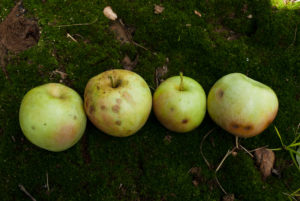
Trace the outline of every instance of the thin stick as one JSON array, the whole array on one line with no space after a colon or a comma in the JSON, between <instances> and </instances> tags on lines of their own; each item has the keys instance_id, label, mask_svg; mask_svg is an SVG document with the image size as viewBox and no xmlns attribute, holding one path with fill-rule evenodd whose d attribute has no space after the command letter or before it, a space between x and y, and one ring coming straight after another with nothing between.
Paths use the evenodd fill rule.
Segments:
<instances>
[{"instance_id":1,"label":"thin stick","mask_svg":"<svg viewBox=\"0 0 300 201\"><path fill-rule=\"evenodd\" d=\"M20 190L24 192L32 201L36 201L36 200L25 188L22 184L17 185L19 186Z\"/></svg>"},{"instance_id":2,"label":"thin stick","mask_svg":"<svg viewBox=\"0 0 300 201\"><path fill-rule=\"evenodd\" d=\"M78 42L73 36L68 33L67 34L67 38L71 38L70 39L77 43Z\"/></svg>"},{"instance_id":3,"label":"thin stick","mask_svg":"<svg viewBox=\"0 0 300 201\"><path fill-rule=\"evenodd\" d=\"M236 149L239 149L239 137L237 135L235 138Z\"/></svg>"},{"instance_id":4,"label":"thin stick","mask_svg":"<svg viewBox=\"0 0 300 201\"><path fill-rule=\"evenodd\" d=\"M218 179L216 173L215 175L215 179L219 187L223 192L226 196L227 194L227 193L220 183Z\"/></svg>"},{"instance_id":5,"label":"thin stick","mask_svg":"<svg viewBox=\"0 0 300 201\"><path fill-rule=\"evenodd\" d=\"M254 149L248 152L250 152L251 153L261 149L267 148L269 146L268 145Z\"/></svg>"},{"instance_id":6,"label":"thin stick","mask_svg":"<svg viewBox=\"0 0 300 201\"><path fill-rule=\"evenodd\" d=\"M49 192L50 191L49 182L48 176L48 172L46 172L46 183L47 191Z\"/></svg>"},{"instance_id":7,"label":"thin stick","mask_svg":"<svg viewBox=\"0 0 300 201\"><path fill-rule=\"evenodd\" d=\"M297 33L298 25L296 24L294 35L294 38L292 43L290 44L288 48L290 48L293 44L294 46L295 40L296 42Z\"/></svg>"},{"instance_id":8,"label":"thin stick","mask_svg":"<svg viewBox=\"0 0 300 201\"><path fill-rule=\"evenodd\" d=\"M95 20L89 23L82 23L76 24L62 25L57 25L53 27L55 27L62 28L60 27L64 27L79 26L87 26L95 23L96 21L97 23L98 18L95 19Z\"/></svg>"},{"instance_id":9,"label":"thin stick","mask_svg":"<svg viewBox=\"0 0 300 201\"><path fill-rule=\"evenodd\" d=\"M200 148L200 152L205 162L210 169L211 167L211 166L207 159L206 158L203 153L202 146L203 148L203 144L205 140L215 129L214 127L213 129L212 129L205 134L205 135L201 141Z\"/></svg>"},{"instance_id":10,"label":"thin stick","mask_svg":"<svg viewBox=\"0 0 300 201\"><path fill-rule=\"evenodd\" d=\"M239 145L244 151L250 155L250 157L254 158L253 154L250 153L246 148L241 145Z\"/></svg>"},{"instance_id":11,"label":"thin stick","mask_svg":"<svg viewBox=\"0 0 300 201\"><path fill-rule=\"evenodd\" d=\"M232 150L228 150L226 154L223 158L219 165L218 166L215 172L219 172L218 171L221 167L226 159L232 152L236 150L236 148L235 146Z\"/></svg>"}]
</instances>

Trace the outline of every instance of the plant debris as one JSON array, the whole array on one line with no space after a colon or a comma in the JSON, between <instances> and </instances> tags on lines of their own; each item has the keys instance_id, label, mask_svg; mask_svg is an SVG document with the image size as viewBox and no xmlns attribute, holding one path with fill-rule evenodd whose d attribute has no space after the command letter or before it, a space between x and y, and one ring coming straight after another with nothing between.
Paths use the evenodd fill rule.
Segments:
<instances>
[{"instance_id":1,"label":"plant debris","mask_svg":"<svg viewBox=\"0 0 300 201\"><path fill-rule=\"evenodd\" d=\"M114 21L115 20L118 18L117 14L114 12L110 6L106 6L103 11L103 14L109 19Z\"/></svg>"},{"instance_id":2,"label":"plant debris","mask_svg":"<svg viewBox=\"0 0 300 201\"><path fill-rule=\"evenodd\" d=\"M122 43L131 43L132 41L132 37L133 31L126 26L125 25L121 20L113 22L110 26L110 30L115 34L116 39Z\"/></svg>"},{"instance_id":3,"label":"plant debris","mask_svg":"<svg viewBox=\"0 0 300 201\"><path fill-rule=\"evenodd\" d=\"M194 14L195 14L200 17L202 17L202 15L199 11L195 10L194 9Z\"/></svg>"},{"instance_id":4,"label":"plant debris","mask_svg":"<svg viewBox=\"0 0 300 201\"><path fill-rule=\"evenodd\" d=\"M202 171L201 167L193 167L187 172L193 176L192 181L193 185L197 187L199 184L204 182L204 179L202 175L201 176L201 171Z\"/></svg>"},{"instance_id":5,"label":"plant debris","mask_svg":"<svg viewBox=\"0 0 300 201\"><path fill-rule=\"evenodd\" d=\"M130 71L134 69L138 62L139 56L138 54L135 59L132 61L131 61L130 57L126 54L123 59L121 63L124 69L129 70L130 70Z\"/></svg>"},{"instance_id":6,"label":"plant debris","mask_svg":"<svg viewBox=\"0 0 300 201\"><path fill-rule=\"evenodd\" d=\"M260 171L262 175L263 179L265 179L269 176L271 175L275 160L275 155L273 151L269 149L263 148L261 149L257 149L255 152L256 162L260 169Z\"/></svg>"},{"instance_id":7,"label":"plant debris","mask_svg":"<svg viewBox=\"0 0 300 201\"><path fill-rule=\"evenodd\" d=\"M165 64L162 67L156 68L155 75L155 79L156 87L158 87L160 83L164 81L164 79L162 77L168 72L168 68L167 66L169 62L169 58L166 58Z\"/></svg>"},{"instance_id":8,"label":"plant debris","mask_svg":"<svg viewBox=\"0 0 300 201\"><path fill-rule=\"evenodd\" d=\"M40 36L38 24L36 20L25 18L24 15L26 11L23 6L21 1L19 1L5 19L0 25L0 60L1 60L0 64L5 75L8 80L8 75L5 67L6 67L7 62L6 60L8 52L9 51L13 53L18 53L23 51L37 44L39 40Z\"/></svg>"},{"instance_id":9,"label":"plant debris","mask_svg":"<svg viewBox=\"0 0 300 201\"><path fill-rule=\"evenodd\" d=\"M170 144L172 140L172 136L168 135L167 134L164 138L164 142L167 144Z\"/></svg>"},{"instance_id":10,"label":"plant debris","mask_svg":"<svg viewBox=\"0 0 300 201\"><path fill-rule=\"evenodd\" d=\"M222 201L234 201L235 199L235 198L234 194L227 194L222 197Z\"/></svg>"},{"instance_id":11,"label":"plant debris","mask_svg":"<svg viewBox=\"0 0 300 201\"><path fill-rule=\"evenodd\" d=\"M164 10L165 8L162 6L160 5L156 5L155 3L154 9L154 13L157 14L161 14Z\"/></svg>"}]
</instances>

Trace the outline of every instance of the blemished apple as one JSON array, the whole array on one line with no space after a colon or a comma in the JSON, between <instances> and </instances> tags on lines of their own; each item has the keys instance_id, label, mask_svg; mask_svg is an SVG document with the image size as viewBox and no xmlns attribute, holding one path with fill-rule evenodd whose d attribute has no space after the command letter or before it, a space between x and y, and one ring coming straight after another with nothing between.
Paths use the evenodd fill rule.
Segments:
<instances>
[{"instance_id":1,"label":"blemished apple","mask_svg":"<svg viewBox=\"0 0 300 201\"><path fill-rule=\"evenodd\" d=\"M212 87L208 95L207 106L210 117L221 127L230 133L240 137L248 138L259 134L268 127L275 118L278 110L278 100L274 91L266 85L252 79L241 73L231 73L219 79Z\"/></svg>"},{"instance_id":2,"label":"blemished apple","mask_svg":"<svg viewBox=\"0 0 300 201\"><path fill-rule=\"evenodd\" d=\"M146 122L152 109L152 97L151 92L147 84L143 78L137 74L131 71L120 69L115 69L106 71L94 77L89 80L85 89L84 100L84 105L87 116L95 126L106 134L118 137L125 137L135 134Z\"/></svg>"},{"instance_id":3,"label":"blemished apple","mask_svg":"<svg viewBox=\"0 0 300 201\"><path fill-rule=\"evenodd\" d=\"M87 119L84 111L82 99L76 91L64 85L56 83L49 83L34 88L27 92L21 103L19 114L19 120L21 128L26 138L31 142L39 147L47 150L56 152L66 150L78 142L84 133Z\"/></svg>"},{"instance_id":4,"label":"blemished apple","mask_svg":"<svg viewBox=\"0 0 300 201\"><path fill-rule=\"evenodd\" d=\"M160 123L168 129L172 131L181 133L188 132L194 129L200 125L204 118L206 111L206 97L205 92L200 84L195 80L189 77L183 76L181 73L181 76L176 76L169 78L160 84L156 90L153 96L153 106L154 112L156 116Z\"/></svg>"}]
</instances>

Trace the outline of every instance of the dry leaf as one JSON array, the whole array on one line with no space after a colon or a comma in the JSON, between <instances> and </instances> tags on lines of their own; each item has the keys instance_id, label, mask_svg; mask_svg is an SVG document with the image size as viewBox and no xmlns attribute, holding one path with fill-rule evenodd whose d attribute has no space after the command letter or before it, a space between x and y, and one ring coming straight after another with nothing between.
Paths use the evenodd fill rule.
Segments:
<instances>
[{"instance_id":1,"label":"dry leaf","mask_svg":"<svg viewBox=\"0 0 300 201\"><path fill-rule=\"evenodd\" d=\"M164 10L165 8L163 6L157 5L155 3L154 9L154 13L157 14L161 14Z\"/></svg>"},{"instance_id":2,"label":"dry leaf","mask_svg":"<svg viewBox=\"0 0 300 201\"><path fill-rule=\"evenodd\" d=\"M168 72L168 68L167 65L169 62L169 58L166 58L166 62L163 66L156 69L155 74L156 88L161 82L165 81L161 78Z\"/></svg>"},{"instance_id":3,"label":"dry leaf","mask_svg":"<svg viewBox=\"0 0 300 201\"><path fill-rule=\"evenodd\" d=\"M235 198L234 194L227 194L223 196L222 201L234 201L235 199Z\"/></svg>"},{"instance_id":4,"label":"dry leaf","mask_svg":"<svg viewBox=\"0 0 300 201\"><path fill-rule=\"evenodd\" d=\"M110 6L106 6L103 11L103 14L109 19L114 21L115 20L118 18L117 14L114 12Z\"/></svg>"},{"instance_id":5,"label":"dry leaf","mask_svg":"<svg viewBox=\"0 0 300 201\"><path fill-rule=\"evenodd\" d=\"M200 17L202 17L202 15L199 11L195 10L194 9L194 14L195 14Z\"/></svg>"},{"instance_id":6,"label":"dry leaf","mask_svg":"<svg viewBox=\"0 0 300 201\"><path fill-rule=\"evenodd\" d=\"M128 29L127 28L124 24L119 22L120 21L116 21L110 25L110 29L115 35L116 39L120 41L122 43L130 43L132 40L132 36Z\"/></svg>"},{"instance_id":7,"label":"dry leaf","mask_svg":"<svg viewBox=\"0 0 300 201\"><path fill-rule=\"evenodd\" d=\"M269 176L270 176L274 165L275 159L275 155L273 151L269 149L263 148L261 149L257 149L255 152L256 162L260 169L260 171L263 177L263 179L265 179Z\"/></svg>"},{"instance_id":8,"label":"dry leaf","mask_svg":"<svg viewBox=\"0 0 300 201\"><path fill-rule=\"evenodd\" d=\"M56 70L51 72L54 74L59 74L62 80L63 80L67 77L67 73L60 71L56 69Z\"/></svg>"},{"instance_id":9,"label":"dry leaf","mask_svg":"<svg viewBox=\"0 0 300 201\"><path fill-rule=\"evenodd\" d=\"M126 54L123 59L121 63L122 64L124 69L129 70L133 70L136 65L137 65L139 56L138 54L135 59L133 60L135 61L131 61L130 57Z\"/></svg>"}]
</instances>

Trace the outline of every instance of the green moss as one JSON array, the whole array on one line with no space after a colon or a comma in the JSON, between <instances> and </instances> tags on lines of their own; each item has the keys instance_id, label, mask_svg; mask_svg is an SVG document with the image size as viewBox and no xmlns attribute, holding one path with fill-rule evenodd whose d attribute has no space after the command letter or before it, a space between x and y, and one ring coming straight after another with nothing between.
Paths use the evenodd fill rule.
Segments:
<instances>
[{"instance_id":1,"label":"green moss","mask_svg":"<svg viewBox=\"0 0 300 201\"><path fill-rule=\"evenodd\" d=\"M28 200L25 194L19 190L18 184L22 184L37 200L203 200L220 200L223 194L214 181L214 172L207 167L200 153L200 143L204 135L216 126L207 115L199 128L187 134L177 134L163 129L152 113L146 124L136 135L121 139L108 136L99 131L89 122L83 139L69 150L61 153L51 153L37 148L24 138L19 126L18 117L19 105L25 93L35 86L49 82L60 82L61 76L53 71L58 70L68 73L64 83L75 89L82 96L85 85L90 78L108 69L115 68L122 68L121 61L126 53L132 59L139 55L139 61L134 71L143 76L151 88L155 88L155 69L164 65L166 58L169 58L167 77L177 75L180 71L200 82L207 93L216 80L228 73L240 72L271 87L278 95L280 106L277 118L271 126L259 136L242 140L242 144L249 149L267 145L273 148L281 146L272 126L276 125L287 145L294 137L293 129L298 125L300 117L299 90L300 68L299 53L300 49L297 25L300 21L299 11L294 4L283 9L278 5L274 8L274 3L267 0L262 1L238 0L214 1L129 1L125 0L111 1L60 1L56 0L40 1L29 0L24 2L28 11L27 16L38 18L42 33L38 45L18 55L10 55L10 62L7 68L11 81L7 81L4 76L0 74L0 190L1 200ZM281 170L281 177L272 176L263 182L254 161L248 155L240 153L235 157L229 157L218 173L218 177L225 189L239 200L288 200L284 193L290 193L298 189L300 176L286 152L276 152L277 159L275 167ZM234 146L234 137L218 127L204 142L203 152L210 163L216 167L226 152ZM111 5L123 22L135 28L134 41L149 49L145 50L132 44L121 45L109 30L109 22L101 12L106 5ZM3 20L13 5L13 1L3 0L0 4L0 15ZM198 186L193 185L193 176L188 171L193 167L201 167L201 178ZM153 14L154 4L160 4L166 8L160 15ZM87 26L56 27L60 25L84 23L95 22ZM48 173L50 192L45 188ZM71 34L78 42L67 38L67 33ZM171 142L165 143L166 135L171 136ZM195 15L194 9L201 13L202 17ZM233 40L226 40L231 36L238 36Z\"/></svg>"}]
</instances>

